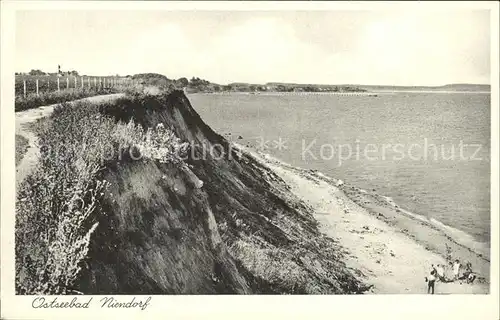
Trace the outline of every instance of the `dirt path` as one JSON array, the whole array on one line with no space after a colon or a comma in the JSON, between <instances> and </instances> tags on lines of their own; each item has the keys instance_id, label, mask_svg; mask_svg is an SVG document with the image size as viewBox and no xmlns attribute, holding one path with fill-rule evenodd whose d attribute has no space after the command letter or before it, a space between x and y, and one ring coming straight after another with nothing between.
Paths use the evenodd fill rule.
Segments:
<instances>
[{"instance_id":1,"label":"dirt path","mask_svg":"<svg viewBox=\"0 0 500 320\"><path fill-rule=\"evenodd\" d=\"M30 130L29 125L39 119L50 115L58 104L53 104L55 105L43 106L38 108L17 112L15 114L16 119L15 128L15 134L25 137L28 141L28 147L26 152L16 167L16 188L19 186L20 182L26 178L36 163L39 157L38 137ZM111 100L123 96L123 94L120 93L114 94L95 96L73 101L70 103L74 103L80 101L87 101L97 103Z\"/></svg>"}]
</instances>

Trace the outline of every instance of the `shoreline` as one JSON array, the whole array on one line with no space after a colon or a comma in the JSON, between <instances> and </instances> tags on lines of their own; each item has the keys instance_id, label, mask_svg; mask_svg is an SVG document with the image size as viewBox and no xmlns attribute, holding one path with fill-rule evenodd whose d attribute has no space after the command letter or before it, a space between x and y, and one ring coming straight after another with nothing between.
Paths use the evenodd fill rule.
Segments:
<instances>
[{"instance_id":1,"label":"shoreline","mask_svg":"<svg viewBox=\"0 0 500 320\"><path fill-rule=\"evenodd\" d=\"M380 195L375 192L370 192L353 186L349 186L367 197L375 198L377 201L381 201L393 209L402 216L406 216L416 222L425 224L429 227L445 234L450 240L463 247L489 262L491 258L490 251L490 244L487 242L483 242L475 239L474 236L462 230L444 223L434 218L429 218L423 215L409 211L398 205L391 197ZM356 200L355 196L353 200Z\"/></svg>"},{"instance_id":2,"label":"shoreline","mask_svg":"<svg viewBox=\"0 0 500 320\"><path fill-rule=\"evenodd\" d=\"M400 232L410 237L422 245L428 250L436 253L443 257L447 255L447 246L450 247L453 259L458 258L461 262L470 261L472 264L475 272L481 274L485 279L489 280L489 273L490 255L489 248L472 248L463 243L434 224L427 218L410 212L396 205L381 201L378 197L385 197L373 193L363 192L364 190L348 185L344 185L341 189L347 197L359 206L364 208L367 212L395 228ZM444 228L451 228L443 224ZM457 229L455 230L464 233L466 233Z\"/></svg>"},{"instance_id":3,"label":"shoreline","mask_svg":"<svg viewBox=\"0 0 500 320\"><path fill-rule=\"evenodd\" d=\"M313 209L321 231L339 242L349 253L345 262L350 267L360 270L365 276L365 281L374 287L371 293L426 293L426 284L423 279L428 275L432 264L449 264L446 258L450 253L453 260L458 258L464 266L468 260L472 263L473 272L479 276L473 284L467 284L463 281L444 283L440 282L436 283L436 294L457 293L474 293L485 294L489 293L490 269L489 255L486 257L457 242L438 228L427 222L406 214L394 203L390 202L386 197L360 189L325 175L318 171L299 168L285 163L271 155L252 150L235 143L236 147L251 154L255 158L270 168L291 187L291 191ZM452 277L451 266L446 266L445 277Z\"/></svg>"}]
</instances>

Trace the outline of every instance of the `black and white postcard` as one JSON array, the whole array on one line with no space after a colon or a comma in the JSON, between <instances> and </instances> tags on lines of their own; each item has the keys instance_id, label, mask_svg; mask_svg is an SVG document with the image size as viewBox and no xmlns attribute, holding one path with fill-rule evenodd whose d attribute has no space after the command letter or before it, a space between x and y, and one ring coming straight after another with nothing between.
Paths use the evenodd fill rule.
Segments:
<instances>
[{"instance_id":1,"label":"black and white postcard","mask_svg":"<svg viewBox=\"0 0 500 320\"><path fill-rule=\"evenodd\" d=\"M498 35L498 2L429 3L417 2L267 2L3 1L2 6L1 176L2 224L2 319L133 318L250 318L267 317L384 318L498 319Z\"/></svg>"}]
</instances>

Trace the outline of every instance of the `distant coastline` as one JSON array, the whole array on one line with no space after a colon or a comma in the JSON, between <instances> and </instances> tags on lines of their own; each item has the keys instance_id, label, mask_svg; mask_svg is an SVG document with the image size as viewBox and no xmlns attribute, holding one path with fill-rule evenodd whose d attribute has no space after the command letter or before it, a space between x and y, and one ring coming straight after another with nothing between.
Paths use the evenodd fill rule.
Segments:
<instances>
[{"instance_id":1,"label":"distant coastline","mask_svg":"<svg viewBox=\"0 0 500 320\"><path fill-rule=\"evenodd\" d=\"M447 84L440 86L403 86L381 85L357 85L357 86L366 90L373 91L383 92L387 91L396 92L486 92L491 92L491 86L486 84Z\"/></svg>"},{"instance_id":2,"label":"distant coastline","mask_svg":"<svg viewBox=\"0 0 500 320\"><path fill-rule=\"evenodd\" d=\"M365 96L374 97L398 94L411 93L420 93L443 94L491 94L491 91L456 91L434 90L379 90L377 91L370 91L348 92L309 92L305 91L299 92L290 92L268 91L259 92L237 91L186 91L186 94L198 94L221 95L291 95L324 95L347 96Z\"/></svg>"},{"instance_id":3,"label":"distant coastline","mask_svg":"<svg viewBox=\"0 0 500 320\"><path fill-rule=\"evenodd\" d=\"M449 84L438 86L408 86L386 85L342 84L324 84L302 83L272 82L261 84L241 82L234 82L226 84L220 84L196 77L189 79L184 77L177 79L172 79L162 74L156 73L141 73L127 76L114 75L114 77L122 77L136 81L136 83L146 85L151 85L173 89L182 89L187 93L205 92L206 93L233 93L237 92L246 93L324 93L332 94L365 93L369 94L378 93L405 92L428 92L451 93L463 92L480 93L491 93L491 86L487 84L479 84L461 83ZM22 80L27 80L29 85L34 86L35 81L38 77L46 79L48 75L56 75L36 69L28 73L22 72L16 72L16 93L21 92L22 86ZM79 73L74 70L66 74L67 78L72 77L71 81L76 77L80 77Z\"/></svg>"},{"instance_id":4,"label":"distant coastline","mask_svg":"<svg viewBox=\"0 0 500 320\"><path fill-rule=\"evenodd\" d=\"M203 85L192 86L190 81L186 88L188 93L200 92L213 93L232 93L236 92L247 93L305 93L346 94L353 93L360 94L364 93L371 95L381 93L397 93L401 92L414 93L491 93L491 86L483 84L450 84L439 86L403 86L381 85L342 84L331 85L317 84L303 84L291 83L269 82L265 84L235 83L231 83L227 85L220 85L206 81Z\"/></svg>"}]
</instances>

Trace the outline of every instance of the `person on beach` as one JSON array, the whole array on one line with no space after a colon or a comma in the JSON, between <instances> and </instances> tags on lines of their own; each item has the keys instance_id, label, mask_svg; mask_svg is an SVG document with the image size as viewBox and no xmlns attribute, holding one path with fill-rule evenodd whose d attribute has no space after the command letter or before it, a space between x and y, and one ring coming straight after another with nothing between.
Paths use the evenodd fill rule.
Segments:
<instances>
[{"instance_id":1,"label":"person on beach","mask_svg":"<svg viewBox=\"0 0 500 320\"><path fill-rule=\"evenodd\" d=\"M438 276L439 281L444 282L446 282L445 276L445 272L444 267L442 264L438 264L436 268L437 278Z\"/></svg>"},{"instance_id":2,"label":"person on beach","mask_svg":"<svg viewBox=\"0 0 500 320\"><path fill-rule=\"evenodd\" d=\"M436 276L437 274L437 268L433 263L431 266L431 273L433 271Z\"/></svg>"},{"instance_id":3,"label":"person on beach","mask_svg":"<svg viewBox=\"0 0 500 320\"><path fill-rule=\"evenodd\" d=\"M476 275L472 272L468 274L467 279L467 283L469 284L473 284L474 280L476 279Z\"/></svg>"},{"instance_id":4,"label":"person on beach","mask_svg":"<svg viewBox=\"0 0 500 320\"><path fill-rule=\"evenodd\" d=\"M430 275L429 276L425 278L425 280L428 284L427 291L428 294L434 294L434 290L436 278L436 271L433 269L430 273Z\"/></svg>"},{"instance_id":5,"label":"person on beach","mask_svg":"<svg viewBox=\"0 0 500 320\"><path fill-rule=\"evenodd\" d=\"M469 284L473 284L477 276L473 271L472 268L472 264L469 262L468 261L465 265L464 270L461 278L460 276L460 279L465 279L468 285Z\"/></svg>"},{"instance_id":6,"label":"person on beach","mask_svg":"<svg viewBox=\"0 0 500 320\"><path fill-rule=\"evenodd\" d=\"M458 259L456 259L453 265L454 280L458 280L459 278L459 274L461 265Z\"/></svg>"}]
</instances>

